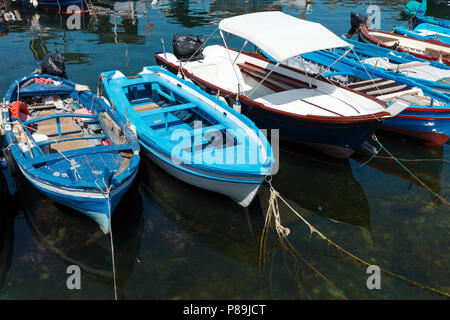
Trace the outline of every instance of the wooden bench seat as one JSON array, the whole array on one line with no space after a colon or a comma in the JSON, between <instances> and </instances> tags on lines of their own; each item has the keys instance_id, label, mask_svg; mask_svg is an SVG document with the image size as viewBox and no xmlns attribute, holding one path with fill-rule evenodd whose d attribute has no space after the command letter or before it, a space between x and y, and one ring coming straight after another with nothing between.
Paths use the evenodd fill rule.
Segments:
<instances>
[{"instance_id":1,"label":"wooden bench seat","mask_svg":"<svg viewBox=\"0 0 450 320\"><path fill-rule=\"evenodd\" d=\"M148 111L160 108L160 106L158 104L154 103L148 103L150 104L146 104L135 106L132 108L136 111L135 112L139 113L141 112Z\"/></svg>"},{"instance_id":2,"label":"wooden bench seat","mask_svg":"<svg viewBox=\"0 0 450 320\"><path fill-rule=\"evenodd\" d=\"M282 84L288 86L293 89L312 88L316 88L316 86L312 85L311 86L307 83L303 81L284 75L275 71L270 70L256 65L248 62L237 64L241 71L248 75L250 74L254 76L260 77L261 79L265 77L270 73L270 74L267 78L272 84L276 85L281 88L278 84Z\"/></svg>"}]
</instances>

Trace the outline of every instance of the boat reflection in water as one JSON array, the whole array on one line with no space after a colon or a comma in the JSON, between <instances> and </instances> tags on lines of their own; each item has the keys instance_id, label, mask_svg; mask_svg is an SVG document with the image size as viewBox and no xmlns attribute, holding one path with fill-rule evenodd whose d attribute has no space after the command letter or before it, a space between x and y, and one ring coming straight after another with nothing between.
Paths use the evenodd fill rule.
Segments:
<instances>
[{"instance_id":1,"label":"boat reflection in water","mask_svg":"<svg viewBox=\"0 0 450 320\"><path fill-rule=\"evenodd\" d=\"M10 26L8 31L12 33L23 33L23 27L29 27L34 36L30 42L30 46L36 59L41 60L47 53L38 51L47 50L45 45L48 40L58 49L63 52L67 63L81 64L92 63L93 58L91 54L85 54L80 56L79 52L67 52L67 47L68 43L73 43L73 36L70 32L79 32L96 35L95 41L99 43L111 43L144 44L146 36L139 34L139 25L137 17L144 14L148 10L146 6L141 6L135 10L129 11L123 11L123 6L110 6L104 5L95 7L96 15L80 14L77 18L78 25L74 30L68 19L71 15L54 13L43 11L37 11L31 8L23 7L10 0L5 0L5 11L8 19L4 24ZM54 42L62 36L66 39L63 43ZM42 49L39 45L40 40L44 45ZM39 38L39 41L34 41L35 37Z\"/></svg>"},{"instance_id":2,"label":"boat reflection in water","mask_svg":"<svg viewBox=\"0 0 450 320\"><path fill-rule=\"evenodd\" d=\"M334 159L306 147L287 143L283 143L280 148L280 167L278 173L272 177L272 185L291 206L305 218L316 214L322 217L347 224L361 227L370 231L370 208L364 190L354 176L348 159ZM282 209L282 224L286 226L300 219L294 214L284 214ZM260 199L268 199L268 188L262 191L266 192L265 196L261 195ZM267 208L267 200L263 200L262 207ZM280 208L286 207L283 204Z\"/></svg>"},{"instance_id":3,"label":"boat reflection in water","mask_svg":"<svg viewBox=\"0 0 450 320\"><path fill-rule=\"evenodd\" d=\"M157 166L146 157L142 157L140 171L141 182L146 196L154 205L154 209L170 219L178 226L194 237L218 250L233 259L242 262L257 264L259 240L264 222L264 218L256 197L248 208L241 207L228 197L209 191L197 188L191 185L184 183L168 174Z\"/></svg>"},{"instance_id":4,"label":"boat reflection in water","mask_svg":"<svg viewBox=\"0 0 450 320\"><path fill-rule=\"evenodd\" d=\"M386 132L379 132L377 135L382 144L388 150L407 168L428 187L436 194L440 194L441 184L440 179L443 165L446 160L444 158L444 147L427 146L413 141L409 139L404 139ZM385 173L402 179L414 185L424 188L426 187L403 168L383 150L377 156L365 164L366 165ZM361 148L351 158L363 164L373 155L363 148ZM440 204L439 198L431 194L434 204ZM371 144L379 150L379 146L373 142Z\"/></svg>"},{"instance_id":5,"label":"boat reflection in water","mask_svg":"<svg viewBox=\"0 0 450 320\"><path fill-rule=\"evenodd\" d=\"M34 190L28 181L22 178L20 182L22 193L26 195L25 208L25 215L28 226L39 245L68 265L78 265L85 275L95 282L104 285L113 286L110 238L102 233L94 221L72 209L59 205ZM116 278L119 296L131 273L141 246L143 230L142 200L137 189L138 185L135 181L117 208L112 218L112 224L116 271Z\"/></svg>"}]
</instances>

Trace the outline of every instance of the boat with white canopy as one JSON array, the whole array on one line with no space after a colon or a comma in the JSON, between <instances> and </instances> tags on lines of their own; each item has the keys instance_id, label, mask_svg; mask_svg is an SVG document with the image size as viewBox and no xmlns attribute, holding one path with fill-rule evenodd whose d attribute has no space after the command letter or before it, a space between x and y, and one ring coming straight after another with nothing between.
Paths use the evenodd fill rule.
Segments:
<instances>
[{"instance_id":1,"label":"boat with white canopy","mask_svg":"<svg viewBox=\"0 0 450 320\"><path fill-rule=\"evenodd\" d=\"M183 59L173 54L165 52L154 55L157 63L189 79L208 92L224 97L231 106L240 103L241 112L250 117L261 129L280 129L280 139L292 141L313 146L330 155L341 158L348 158L383 121L394 116L408 106L402 104L388 105L382 101L332 82L320 75L309 74L283 64L288 59L303 53L346 46L350 45L320 24L298 19L281 12L272 11L241 15L222 20L218 27L225 46L211 45L204 48L199 48L191 55L198 57L198 50L203 54L198 59ZM239 51L229 48L223 33L234 35L246 40ZM256 54L243 51L249 41L279 62L273 62Z\"/></svg>"}]
</instances>

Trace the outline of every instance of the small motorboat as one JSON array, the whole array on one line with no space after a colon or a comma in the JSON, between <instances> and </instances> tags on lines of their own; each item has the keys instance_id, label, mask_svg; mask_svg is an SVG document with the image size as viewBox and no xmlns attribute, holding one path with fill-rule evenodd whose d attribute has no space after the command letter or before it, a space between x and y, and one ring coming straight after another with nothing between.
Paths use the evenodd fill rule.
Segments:
<instances>
[{"instance_id":1,"label":"small motorboat","mask_svg":"<svg viewBox=\"0 0 450 320\"><path fill-rule=\"evenodd\" d=\"M447 28L432 24L428 23L422 23L417 26L411 30L404 26L397 27L392 30L396 33L415 38L422 40L434 40L442 42L446 44L450 44L450 28Z\"/></svg>"},{"instance_id":2,"label":"small motorboat","mask_svg":"<svg viewBox=\"0 0 450 320\"><path fill-rule=\"evenodd\" d=\"M281 63L299 54L349 45L320 24L298 19L284 13L272 11L255 13L237 16L221 20L219 27L225 46L211 45L204 48L201 58L194 61L165 52L155 54L157 63L188 78L208 92L225 97L231 106L238 99L244 114L249 116L261 128L272 128L281 130L279 138L312 146L334 157L347 158L387 119L391 118L404 109L407 105L394 105L390 107L385 103L361 92L357 92L331 82L324 77L305 73ZM246 40L240 51L228 48L222 32L235 35ZM272 61L253 53L243 52L244 47L249 41L279 62Z\"/></svg>"},{"instance_id":3,"label":"small motorboat","mask_svg":"<svg viewBox=\"0 0 450 320\"><path fill-rule=\"evenodd\" d=\"M102 98L95 96L84 86L77 85L73 82L53 75L34 73L14 82L7 92L3 102L0 121L3 135L5 135L7 145L4 150L9 163L14 163L27 180L49 198L61 204L82 212L96 221L104 233L109 233L111 214L134 180L137 172L140 158L137 138L115 112L111 111Z\"/></svg>"},{"instance_id":4,"label":"small motorboat","mask_svg":"<svg viewBox=\"0 0 450 320\"><path fill-rule=\"evenodd\" d=\"M103 72L101 76L104 90L112 108L117 109L123 120L129 122L135 127L141 145L151 159L164 170L181 180L192 185L228 196L244 207L251 203L266 175L270 174L274 161L271 147L263 133L246 117L238 113L216 97L208 95L190 82L184 80L157 66L144 68L137 76L127 77L119 71Z\"/></svg>"}]
</instances>

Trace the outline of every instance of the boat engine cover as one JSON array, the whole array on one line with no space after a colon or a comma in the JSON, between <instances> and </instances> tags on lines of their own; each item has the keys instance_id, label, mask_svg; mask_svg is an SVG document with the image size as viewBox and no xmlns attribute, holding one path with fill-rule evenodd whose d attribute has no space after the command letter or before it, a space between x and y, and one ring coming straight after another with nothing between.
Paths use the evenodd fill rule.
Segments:
<instances>
[{"instance_id":1,"label":"boat engine cover","mask_svg":"<svg viewBox=\"0 0 450 320\"><path fill-rule=\"evenodd\" d=\"M203 39L198 36L189 35L175 34L173 37L173 41L172 43L173 47L173 51L176 57L181 61L194 61L203 59L204 57L202 53L203 49L203 45L206 39Z\"/></svg>"},{"instance_id":2,"label":"boat engine cover","mask_svg":"<svg viewBox=\"0 0 450 320\"><path fill-rule=\"evenodd\" d=\"M43 73L48 74L67 79L65 68L65 59L61 54L57 53L50 53L44 57L39 67L39 73Z\"/></svg>"}]
</instances>

